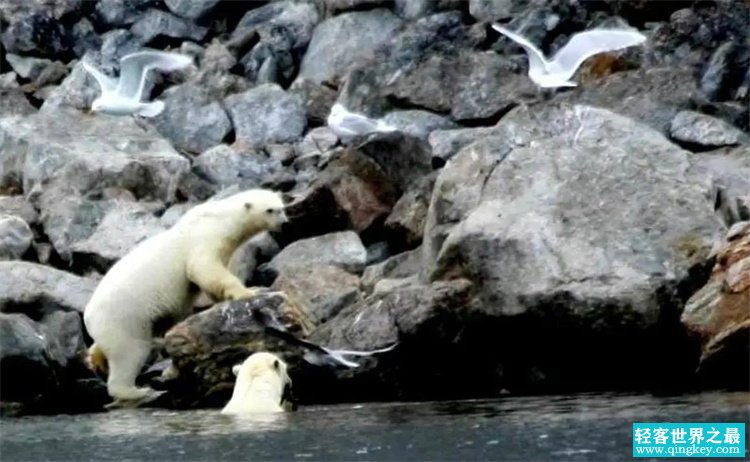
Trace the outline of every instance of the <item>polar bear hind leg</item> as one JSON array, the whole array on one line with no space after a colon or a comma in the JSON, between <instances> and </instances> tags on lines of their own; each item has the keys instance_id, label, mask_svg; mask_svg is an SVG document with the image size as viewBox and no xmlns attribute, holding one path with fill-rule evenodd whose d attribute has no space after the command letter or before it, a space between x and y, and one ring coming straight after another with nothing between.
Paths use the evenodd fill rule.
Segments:
<instances>
[{"instance_id":1,"label":"polar bear hind leg","mask_svg":"<svg viewBox=\"0 0 750 462\"><path fill-rule=\"evenodd\" d=\"M152 346L152 342L146 340L128 339L124 346L107 348L99 344L107 358L108 368L107 388L109 395L117 401L141 401L152 397L156 397L158 392L148 387L135 387L135 381L150 353Z\"/></svg>"}]
</instances>

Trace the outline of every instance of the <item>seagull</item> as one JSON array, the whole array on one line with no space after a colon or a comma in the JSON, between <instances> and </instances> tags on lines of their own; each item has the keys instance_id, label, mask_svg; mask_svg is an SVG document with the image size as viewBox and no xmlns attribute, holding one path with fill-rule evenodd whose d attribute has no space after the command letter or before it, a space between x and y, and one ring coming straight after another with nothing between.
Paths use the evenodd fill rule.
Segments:
<instances>
[{"instance_id":1,"label":"seagull","mask_svg":"<svg viewBox=\"0 0 750 462\"><path fill-rule=\"evenodd\" d=\"M101 89L101 95L92 102L91 111L115 115L136 115L144 117L154 117L163 111L164 105L163 101L141 102L147 73L152 69L156 69L167 72L183 69L193 64L192 58L186 55L175 53L150 50L132 53L124 56L120 59L120 75L118 80L106 75L84 59L82 63L85 70L95 78Z\"/></svg>"},{"instance_id":2,"label":"seagull","mask_svg":"<svg viewBox=\"0 0 750 462\"><path fill-rule=\"evenodd\" d=\"M599 53L615 51L643 43L647 38L637 30L619 29L594 29L574 34L565 46L558 51L551 60L547 60L541 50L524 37L497 24L493 24L492 28L511 39L523 48L527 52L529 64L529 76L534 83L543 88L570 87L576 87L576 83L570 80L580 65L588 58Z\"/></svg>"},{"instance_id":3,"label":"seagull","mask_svg":"<svg viewBox=\"0 0 750 462\"><path fill-rule=\"evenodd\" d=\"M333 105L327 120L327 124L332 131L342 142L347 143L357 137L364 136L373 133L384 133L397 131L398 129L378 119L373 119L361 114L350 112L340 102Z\"/></svg>"}]
</instances>

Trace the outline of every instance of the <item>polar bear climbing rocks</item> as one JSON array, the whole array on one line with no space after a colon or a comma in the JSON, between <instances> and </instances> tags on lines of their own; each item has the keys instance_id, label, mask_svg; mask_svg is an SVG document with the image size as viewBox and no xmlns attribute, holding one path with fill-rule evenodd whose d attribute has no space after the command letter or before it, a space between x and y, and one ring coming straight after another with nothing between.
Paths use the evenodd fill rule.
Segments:
<instances>
[{"instance_id":1,"label":"polar bear climbing rocks","mask_svg":"<svg viewBox=\"0 0 750 462\"><path fill-rule=\"evenodd\" d=\"M229 259L238 246L250 237L263 231L277 229L287 220L281 195L269 190L256 189L246 191L221 199L206 202L191 209L170 229L142 242L113 266L102 279L85 309L84 320L87 330L95 342L89 350L89 362L102 368L105 361L108 371L107 389L109 394L116 402L149 400L158 394L153 389L136 387L135 381L153 346L152 329L154 321L168 317L179 321L190 314L194 298L200 293L195 286L217 300L233 300L252 296L254 291L248 288L227 269Z\"/></svg>"}]
</instances>

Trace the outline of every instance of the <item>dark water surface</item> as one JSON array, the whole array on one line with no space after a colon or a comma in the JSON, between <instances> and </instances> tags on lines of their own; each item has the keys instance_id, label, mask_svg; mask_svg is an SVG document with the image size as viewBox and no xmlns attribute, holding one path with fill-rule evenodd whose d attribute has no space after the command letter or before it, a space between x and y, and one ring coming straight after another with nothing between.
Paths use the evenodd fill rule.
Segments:
<instances>
[{"instance_id":1,"label":"dark water surface","mask_svg":"<svg viewBox=\"0 0 750 462\"><path fill-rule=\"evenodd\" d=\"M121 410L107 413L66 416L34 416L0 420L0 460L58 460L73 461L96 460L207 460L497 460L632 460L631 426L634 421L711 422L749 422L750 394L739 392L711 392L673 397L658 397L640 394L590 394L566 396L515 397L493 400L447 402L368 404L304 407L294 413L253 418L239 418L220 415L217 410L182 411L150 410Z\"/></svg>"}]
</instances>

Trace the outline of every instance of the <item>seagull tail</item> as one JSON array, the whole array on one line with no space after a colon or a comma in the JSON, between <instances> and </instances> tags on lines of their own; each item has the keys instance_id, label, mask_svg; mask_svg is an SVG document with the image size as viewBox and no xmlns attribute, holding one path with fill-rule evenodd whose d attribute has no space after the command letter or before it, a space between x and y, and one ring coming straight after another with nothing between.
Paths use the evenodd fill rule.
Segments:
<instances>
[{"instance_id":1,"label":"seagull tail","mask_svg":"<svg viewBox=\"0 0 750 462\"><path fill-rule=\"evenodd\" d=\"M156 101L152 102L143 104L139 110L136 114L144 117L153 117L159 114L164 110L165 104L161 101Z\"/></svg>"}]
</instances>

